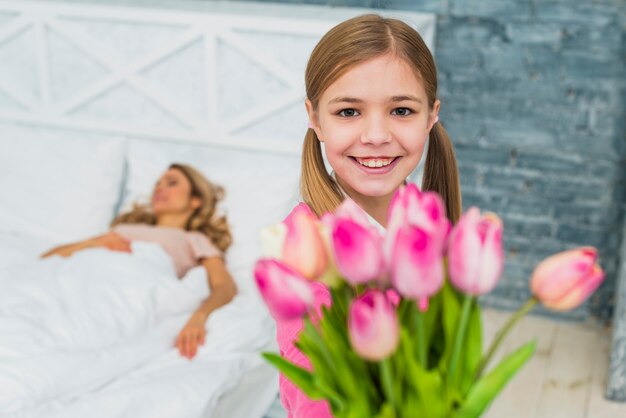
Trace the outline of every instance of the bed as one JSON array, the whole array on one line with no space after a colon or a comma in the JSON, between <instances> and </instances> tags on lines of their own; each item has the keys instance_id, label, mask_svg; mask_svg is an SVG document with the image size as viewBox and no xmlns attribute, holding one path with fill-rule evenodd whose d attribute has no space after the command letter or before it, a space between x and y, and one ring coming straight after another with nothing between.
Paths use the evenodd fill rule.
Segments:
<instances>
[{"instance_id":1,"label":"bed","mask_svg":"<svg viewBox=\"0 0 626 418\"><path fill-rule=\"evenodd\" d=\"M6 341L0 344L0 417L180 417L261 418L277 396L277 373L259 357L259 352L275 349L273 324L252 283L252 266L259 256L258 229L283 218L298 200L299 148L307 124L303 104L302 76L308 54L321 35L336 23L365 10L257 4L172 1L150 2L141 1L110 2L96 1L0 1L0 243L0 294L5 294L5 306L0 305L0 341ZM234 302L214 313L208 321L207 343L192 363L180 358L168 340L189 313L181 307L159 333L133 346L116 343L90 357L73 356L66 365L48 352L42 369L33 369L32 356L10 350L11 318L28 319L6 295L34 293L42 300L63 300L53 279L42 281L36 269L52 268L36 257L52 246L103 233L116 213L129 209L134 202L145 202L158 175L172 162L191 164L228 191L222 209L229 217L235 240L226 260L240 291ZM209 292L203 270L196 267L177 285L163 281L164 289L190 295L190 306ZM432 47L434 16L404 12L401 17L415 26ZM54 316L44 302L34 312L47 320ZM69 288L63 307L67 312L75 289ZM32 369L16 369L16 355ZM102 340L107 333L99 330L91 337ZM88 253L82 262L88 266L90 257L102 256ZM93 293L97 286L82 286ZM146 283L152 290L157 279Z\"/></svg>"}]
</instances>

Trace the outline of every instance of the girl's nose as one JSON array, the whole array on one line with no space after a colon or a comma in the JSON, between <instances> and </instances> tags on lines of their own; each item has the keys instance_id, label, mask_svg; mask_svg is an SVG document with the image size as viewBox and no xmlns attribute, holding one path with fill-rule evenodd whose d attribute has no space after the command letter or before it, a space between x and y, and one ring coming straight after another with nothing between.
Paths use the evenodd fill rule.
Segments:
<instances>
[{"instance_id":1,"label":"girl's nose","mask_svg":"<svg viewBox=\"0 0 626 418\"><path fill-rule=\"evenodd\" d=\"M390 142L391 138L391 134L384 117L380 116L372 116L366 120L365 126L361 136L361 142L365 144L379 145Z\"/></svg>"}]
</instances>

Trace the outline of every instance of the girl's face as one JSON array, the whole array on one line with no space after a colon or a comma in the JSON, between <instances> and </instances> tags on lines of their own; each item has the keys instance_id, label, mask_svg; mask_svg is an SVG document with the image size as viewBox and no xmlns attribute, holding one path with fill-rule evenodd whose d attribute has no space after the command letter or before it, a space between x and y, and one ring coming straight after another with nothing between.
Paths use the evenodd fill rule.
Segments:
<instances>
[{"instance_id":1,"label":"girl's face","mask_svg":"<svg viewBox=\"0 0 626 418\"><path fill-rule=\"evenodd\" d=\"M390 196L405 180L419 162L429 133L434 123L439 110L439 100L430 111L424 85L406 62L391 55L384 55L355 66L327 88L321 96L316 111L308 99L306 104L310 119L317 136L324 145L326 156L335 173L340 184L352 198L358 201Z\"/></svg>"},{"instance_id":2,"label":"girl's face","mask_svg":"<svg viewBox=\"0 0 626 418\"><path fill-rule=\"evenodd\" d=\"M160 178L156 184L152 198L152 209L154 214L158 216L164 214L182 214L187 213L191 214L196 208L200 206L200 198L190 196L192 187L190 182L182 172L176 169L168 169Z\"/></svg>"}]
</instances>

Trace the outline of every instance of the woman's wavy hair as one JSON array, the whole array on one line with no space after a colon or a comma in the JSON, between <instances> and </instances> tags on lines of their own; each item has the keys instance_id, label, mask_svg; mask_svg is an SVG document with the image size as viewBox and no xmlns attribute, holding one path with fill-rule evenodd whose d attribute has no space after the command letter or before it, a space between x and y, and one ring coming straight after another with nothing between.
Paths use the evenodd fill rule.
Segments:
<instances>
[{"instance_id":1,"label":"woman's wavy hair","mask_svg":"<svg viewBox=\"0 0 626 418\"><path fill-rule=\"evenodd\" d=\"M356 65L386 54L392 54L408 63L424 85L430 110L437 99L437 76L434 58L420 35L412 28L402 21L373 14L369 14L356 17L341 23L330 30L319 42L314 49L309 59L305 75L306 94L315 111L323 93L331 84ZM422 183L422 189L438 192L445 202L449 219L454 222L459 218L461 211L461 197L457 165L453 146L442 124L437 121L431 130ZM303 199L318 216L326 212L333 212L343 199L339 186L326 170L319 141L313 128L307 130L303 146L300 188Z\"/></svg>"},{"instance_id":2,"label":"woman's wavy hair","mask_svg":"<svg viewBox=\"0 0 626 418\"><path fill-rule=\"evenodd\" d=\"M216 213L217 203L224 198L224 189L220 186L213 184L198 171L191 166L175 163L170 165L168 169L175 169L182 173L189 181L191 185L191 196L199 198L202 202L201 206L192 213L187 222L185 229L189 231L197 231L206 235L221 251L225 252L232 243L232 237L229 225L225 216ZM152 212L150 205L143 205L135 203L130 211L119 215L113 221L111 226L123 223L138 223L156 225L156 217Z\"/></svg>"}]
</instances>

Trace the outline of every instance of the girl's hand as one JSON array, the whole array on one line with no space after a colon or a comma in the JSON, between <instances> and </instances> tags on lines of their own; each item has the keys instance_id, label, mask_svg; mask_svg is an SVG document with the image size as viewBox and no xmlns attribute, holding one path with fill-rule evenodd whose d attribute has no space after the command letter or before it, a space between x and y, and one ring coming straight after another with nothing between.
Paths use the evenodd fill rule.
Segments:
<instances>
[{"instance_id":1,"label":"girl's hand","mask_svg":"<svg viewBox=\"0 0 626 418\"><path fill-rule=\"evenodd\" d=\"M200 345L204 345L206 332L205 329L206 316L196 312L189 320L185 326L180 332L176 340L175 345L178 349L181 355L191 360L195 356Z\"/></svg>"}]
</instances>

